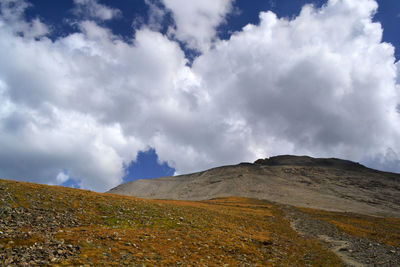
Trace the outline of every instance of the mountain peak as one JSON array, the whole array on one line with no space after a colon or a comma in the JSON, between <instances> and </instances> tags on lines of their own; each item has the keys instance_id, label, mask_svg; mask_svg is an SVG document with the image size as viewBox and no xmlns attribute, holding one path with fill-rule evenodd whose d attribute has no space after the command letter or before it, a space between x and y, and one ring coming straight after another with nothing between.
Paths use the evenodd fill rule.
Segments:
<instances>
[{"instance_id":1,"label":"mountain peak","mask_svg":"<svg viewBox=\"0 0 400 267\"><path fill-rule=\"evenodd\" d=\"M364 166L358 163L347 160L345 160L334 158L315 158L307 156L283 155L279 155L281 156L276 156L268 158L263 159L259 159L254 162L254 164L272 166L292 165L293 166L319 166L329 167L352 168L359 168Z\"/></svg>"}]
</instances>

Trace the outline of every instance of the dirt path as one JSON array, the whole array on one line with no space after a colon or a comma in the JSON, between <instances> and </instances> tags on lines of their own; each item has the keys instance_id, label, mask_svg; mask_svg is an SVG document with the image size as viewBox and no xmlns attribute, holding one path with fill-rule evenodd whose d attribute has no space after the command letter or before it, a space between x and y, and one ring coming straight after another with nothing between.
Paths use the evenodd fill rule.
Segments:
<instances>
[{"instance_id":1,"label":"dirt path","mask_svg":"<svg viewBox=\"0 0 400 267\"><path fill-rule=\"evenodd\" d=\"M319 234L318 239L325 242L329 244L332 251L339 256L344 263L349 266L359 267L364 266L364 265L359 262L354 260L353 258L345 254L344 251L348 251L350 250L349 245L350 247L350 243L347 241L336 240L328 236L324 235L320 235Z\"/></svg>"},{"instance_id":2,"label":"dirt path","mask_svg":"<svg viewBox=\"0 0 400 267\"><path fill-rule=\"evenodd\" d=\"M285 212L293 227L300 235L310 237L316 238L323 242L342 259L346 266L400 266L400 249L398 248L386 245L367 238L363 238L355 237L341 231L330 223L312 218L310 215L290 206L283 206L282 208Z\"/></svg>"}]
</instances>

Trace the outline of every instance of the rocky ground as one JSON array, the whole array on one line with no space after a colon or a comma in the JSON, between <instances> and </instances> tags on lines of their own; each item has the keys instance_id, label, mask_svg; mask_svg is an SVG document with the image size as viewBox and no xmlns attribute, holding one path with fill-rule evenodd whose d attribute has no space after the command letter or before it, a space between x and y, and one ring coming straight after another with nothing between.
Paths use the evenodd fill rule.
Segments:
<instances>
[{"instance_id":1,"label":"rocky ground","mask_svg":"<svg viewBox=\"0 0 400 267\"><path fill-rule=\"evenodd\" d=\"M79 253L79 245L65 243L62 239L60 240L55 237L58 231L63 228L80 226L80 222L72 213L68 211L61 213L54 209L50 208L43 208L41 201L37 201L32 202L29 208L23 207L16 198L14 192L3 184L0 188L0 259L4 266L20 266L47 265L73 256ZM50 199L47 195L40 196L39 194L37 199ZM27 198L31 197L30 192L26 192Z\"/></svg>"},{"instance_id":2,"label":"rocky ground","mask_svg":"<svg viewBox=\"0 0 400 267\"><path fill-rule=\"evenodd\" d=\"M380 218L291 207L256 199L230 197L197 202L161 200L146 200L109 194L101 194L83 190L10 181L0 179L0 258L1 266L36 266L40 265L69 266L102 266L117 265L140 266L346 266L399 266L400 228L400 220L392 218Z\"/></svg>"},{"instance_id":3,"label":"rocky ground","mask_svg":"<svg viewBox=\"0 0 400 267\"><path fill-rule=\"evenodd\" d=\"M351 235L341 229L317 216L313 216L313 213L308 213L292 206L283 206L283 209L290 221L293 228L305 237L316 238L328 244L329 248L337 254L347 266L400 266L400 236L399 227L392 232L388 232L387 235L392 235L396 242L397 246L392 246L376 240L371 238ZM348 217L359 216L347 214Z\"/></svg>"}]
</instances>

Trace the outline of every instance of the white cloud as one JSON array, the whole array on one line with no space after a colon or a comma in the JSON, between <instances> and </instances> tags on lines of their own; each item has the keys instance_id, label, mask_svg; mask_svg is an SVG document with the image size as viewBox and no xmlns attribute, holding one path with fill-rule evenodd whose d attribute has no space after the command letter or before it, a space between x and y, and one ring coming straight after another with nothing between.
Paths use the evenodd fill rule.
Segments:
<instances>
[{"instance_id":1,"label":"white cloud","mask_svg":"<svg viewBox=\"0 0 400 267\"><path fill-rule=\"evenodd\" d=\"M171 10L176 24L176 29L171 29L171 33L178 39L186 43L191 48L203 51L208 49L216 34L216 28L223 22L227 14L232 11L232 6L233 0L207 0L197 1L175 0L162 0L167 9Z\"/></svg>"},{"instance_id":2,"label":"white cloud","mask_svg":"<svg viewBox=\"0 0 400 267\"><path fill-rule=\"evenodd\" d=\"M145 0L146 5L149 7L148 20L146 27L155 31L159 31L164 26L162 25L166 15L167 15L167 12L161 3L162 2L151 0ZM140 28L135 26L134 24L134 28ZM134 21L135 25L136 21ZM141 19L143 18L138 18Z\"/></svg>"},{"instance_id":3,"label":"white cloud","mask_svg":"<svg viewBox=\"0 0 400 267\"><path fill-rule=\"evenodd\" d=\"M57 184L61 184L65 182L71 178L68 176L69 175L63 172L59 172L56 177Z\"/></svg>"},{"instance_id":4,"label":"white cloud","mask_svg":"<svg viewBox=\"0 0 400 267\"><path fill-rule=\"evenodd\" d=\"M136 158L127 150L138 151L140 144L133 139L124 137L120 125L100 125L91 118L81 114L53 109L48 111L50 114L41 113L21 107L11 115L2 121L0 129L0 145L2 149L0 153L0 160L1 176L12 178L52 184L62 184L66 179L60 180L59 170L66 169L70 177L81 181L82 188L88 188L100 191L119 184L123 174L122 163Z\"/></svg>"},{"instance_id":5,"label":"white cloud","mask_svg":"<svg viewBox=\"0 0 400 267\"><path fill-rule=\"evenodd\" d=\"M380 24L370 21L378 5L373 1L335 1L331 0L326 7L316 10L309 6L304 7L300 15L293 20L279 19L272 12L260 13L260 25L249 25L226 41L221 41L216 44L216 48L197 59L192 66L195 73L204 78L202 87L209 89L210 97L216 101L216 112L224 121L233 114L243 120L251 134L250 140L263 149L265 154L295 153L322 156L338 156L353 159L360 159L372 153L384 153L388 147L399 151L399 118L396 108L399 92L395 85L396 73L392 46L381 42L382 30Z\"/></svg>"},{"instance_id":6,"label":"white cloud","mask_svg":"<svg viewBox=\"0 0 400 267\"><path fill-rule=\"evenodd\" d=\"M371 17L377 6L373 0L331 0L326 7L317 10L308 5L294 20L278 19L272 12L260 13L260 25L249 25L226 41L215 40L215 47L208 49L188 67L184 54L176 42L161 34L145 27L137 31L131 44L121 40L109 30L88 19L78 23L80 32L52 41L43 36L39 39L28 35L21 36L15 29L19 27L32 27L16 11L0 17L0 124L0 177L58 184L65 180L64 176L57 178L62 173L73 179L81 181L81 187L102 191L120 183L123 175L122 165L134 160L138 151L150 146L155 148L161 161L167 161L181 174L224 164L231 164L284 153L308 154L314 156L335 156L368 163L372 166L399 171L398 158L400 151L400 116L396 110L399 100L398 71L394 63L393 46L381 42L382 30L380 24L372 22ZM209 40L195 43L202 46L215 36L215 26L220 22L213 22L208 34L193 32L195 40Z\"/></svg>"},{"instance_id":7,"label":"white cloud","mask_svg":"<svg viewBox=\"0 0 400 267\"><path fill-rule=\"evenodd\" d=\"M74 0L75 7L74 7L73 11L75 15L80 16L87 19L91 19L110 20L117 17L121 16L121 11L118 9L109 7L105 5L101 4L99 4L97 0Z\"/></svg>"},{"instance_id":8,"label":"white cloud","mask_svg":"<svg viewBox=\"0 0 400 267\"><path fill-rule=\"evenodd\" d=\"M23 20L23 15L25 10L31 6L31 5L22 0L0 0L0 28L3 28L3 30L8 30L16 34L21 35L28 38L39 38L44 36L49 33L49 29L46 25L41 22L39 18L35 18L29 22Z\"/></svg>"},{"instance_id":9,"label":"white cloud","mask_svg":"<svg viewBox=\"0 0 400 267\"><path fill-rule=\"evenodd\" d=\"M27 36L21 36L9 30L15 25L11 23L0 29L0 56L3 62L0 66L0 136L0 171L0 176L49 183L60 183L56 178L60 170L67 170L71 178L81 181L81 187L102 191L121 183L123 174L122 164L135 160L137 152L146 147L148 138L156 125L146 125L146 116L147 105L152 105L154 112L159 112L156 107L164 105L164 101L175 97L168 95L172 88L179 69L185 69L186 60L178 45L159 33L144 29L136 33L135 45L124 43L110 32L91 21L83 21L79 25L82 32L73 34L53 42L46 38L38 40Z\"/></svg>"}]
</instances>

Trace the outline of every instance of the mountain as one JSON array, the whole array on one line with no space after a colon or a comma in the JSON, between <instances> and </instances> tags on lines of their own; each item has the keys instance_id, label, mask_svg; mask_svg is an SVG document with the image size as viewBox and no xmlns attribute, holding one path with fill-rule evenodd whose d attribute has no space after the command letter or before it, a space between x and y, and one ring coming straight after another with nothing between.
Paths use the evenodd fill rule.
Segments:
<instances>
[{"instance_id":1,"label":"mountain","mask_svg":"<svg viewBox=\"0 0 400 267\"><path fill-rule=\"evenodd\" d=\"M149 180L141 180L119 186L111 191L120 194L100 193L77 189L5 180L0 180L0 266L217 266L400 266L399 174L387 173L369 169L357 163L336 159L314 159L309 157L279 156L250 163L221 167L193 174ZM120 195L122 193L151 198L191 199L202 201L149 199Z\"/></svg>"},{"instance_id":2,"label":"mountain","mask_svg":"<svg viewBox=\"0 0 400 267\"><path fill-rule=\"evenodd\" d=\"M241 163L237 165L220 167L196 173L155 179L147 179L137 180L120 185L110 190L109 193L133 196L142 198L188 200L204 200L222 197L235 196L262 199L279 203L304 207L334 211L349 212L380 216L400 217L400 174L391 173L374 170L357 163L351 161L333 158L314 158L306 156L298 156L285 155L257 160L253 163Z\"/></svg>"}]
</instances>

